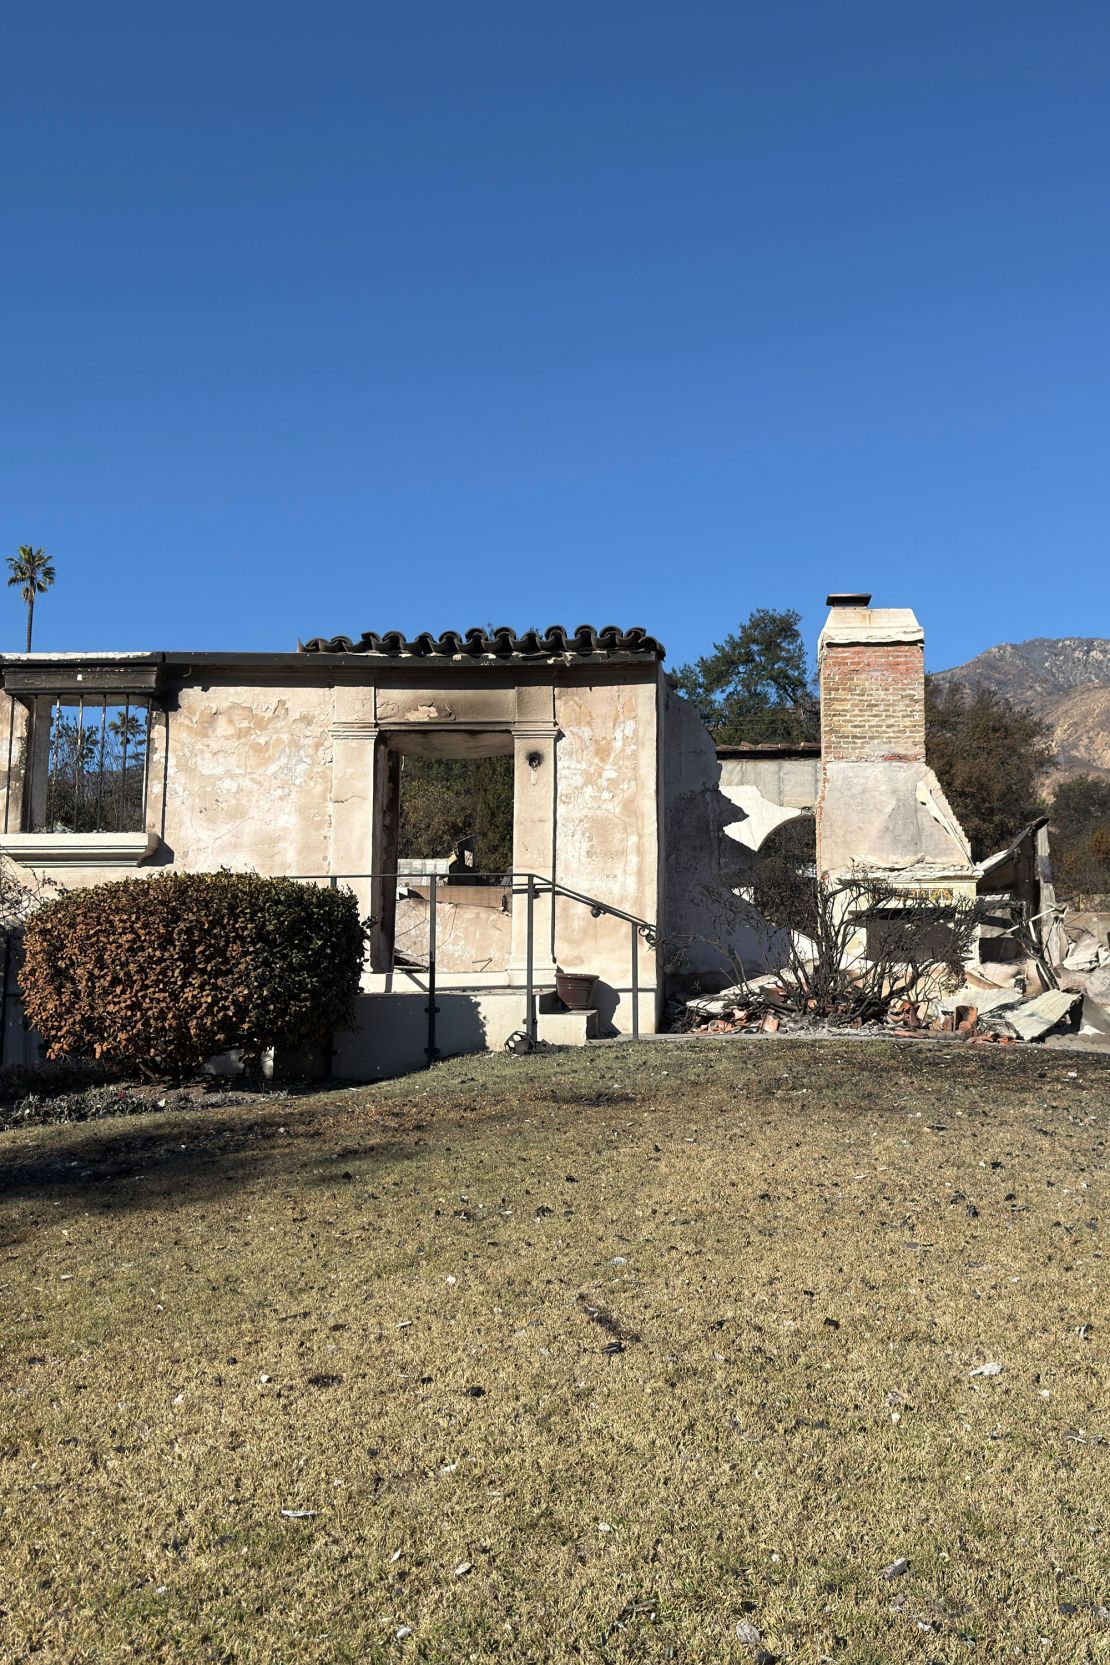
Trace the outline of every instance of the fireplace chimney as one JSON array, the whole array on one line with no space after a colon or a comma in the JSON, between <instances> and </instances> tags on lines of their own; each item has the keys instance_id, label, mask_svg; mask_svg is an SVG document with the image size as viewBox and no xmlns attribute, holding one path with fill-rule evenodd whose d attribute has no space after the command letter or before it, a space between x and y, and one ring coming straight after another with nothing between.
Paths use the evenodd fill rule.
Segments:
<instances>
[{"instance_id":1,"label":"fireplace chimney","mask_svg":"<svg viewBox=\"0 0 1110 1665\"><path fill-rule=\"evenodd\" d=\"M869 595L829 596L831 611L819 641L822 755L826 760L923 761L925 756L924 711L924 632L910 609L872 609Z\"/></svg>"},{"instance_id":2,"label":"fireplace chimney","mask_svg":"<svg viewBox=\"0 0 1110 1665\"><path fill-rule=\"evenodd\" d=\"M817 869L835 882L865 874L949 894L974 894L976 872L965 836L925 758L924 675L924 632L911 609L874 609L866 594L830 594L830 612L819 641L822 763L817 818Z\"/></svg>"}]
</instances>

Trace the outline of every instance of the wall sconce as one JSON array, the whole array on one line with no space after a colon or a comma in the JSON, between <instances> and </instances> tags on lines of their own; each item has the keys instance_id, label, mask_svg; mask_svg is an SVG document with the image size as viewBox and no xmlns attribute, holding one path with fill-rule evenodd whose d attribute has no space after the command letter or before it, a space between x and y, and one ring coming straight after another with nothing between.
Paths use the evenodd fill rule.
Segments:
<instances>
[{"instance_id":1,"label":"wall sconce","mask_svg":"<svg viewBox=\"0 0 1110 1665\"><path fill-rule=\"evenodd\" d=\"M533 750L527 754L526 761L530 769L534 774L543 761L543 753Z\"/></svg>"}]
</instances>

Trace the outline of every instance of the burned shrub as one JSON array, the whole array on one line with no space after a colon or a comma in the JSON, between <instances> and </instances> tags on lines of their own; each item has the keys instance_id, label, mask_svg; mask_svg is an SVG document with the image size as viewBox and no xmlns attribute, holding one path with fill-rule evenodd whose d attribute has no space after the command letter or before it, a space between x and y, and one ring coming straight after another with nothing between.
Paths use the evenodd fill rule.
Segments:
<instances>
[{"instance_id":1,"label":"burned shrub","mask_svg":"<svg viewBox=\"0 0 1110 1665\"><path fill-rule=\"evenodd\" d=\"M980 911L975 901L938 898L926 891L903 889L871 876L832 881L785 873L763 894L764 915L783 951L782 962L800 1007L830 1022L876 1021L884 1018L891 1004L912 993L925 1000L962 981L962 969L974 946Z\"/></svg>"},{"instance_id":2,"label":"burned shrub","mask_svg":"<svg viewBox=\"0 0 1110 1665\"><path fill-rule=\"evenodd\" d=\"M701 939L719 950L732 975L734 989L746 992L754 1010L762 1001L752 982L772 972L779 994L775 1003L808 1018L829 1023L882 1022L892 1005L909 997L926 1003L962 981L965 962L973 956L982 909L976 900L944 897L863 874L839 880L815 877L807 862L783 858L762 865L755 887L731 886L717 893L718 918L713 936Z\"/></svg>"},{"instance_id":3,"label":"burned shrub","mask_svg":"<svg viewBox=\"0 0 1110 1665\"><path fill-rule=\"evenodd\" d=\"M176 1073L194 1069L214 1054L239 1048L250 1065L269 1047L299 1048L323 1044L332 1033L350 1025L362 968L364 932L355 895L279 878L224 871L124 880L70 893L39 908L26 926L20 983L28 1019L42 1037L48 1058L95 1058L116 1067Z\"/></svg>"}]
</instances>

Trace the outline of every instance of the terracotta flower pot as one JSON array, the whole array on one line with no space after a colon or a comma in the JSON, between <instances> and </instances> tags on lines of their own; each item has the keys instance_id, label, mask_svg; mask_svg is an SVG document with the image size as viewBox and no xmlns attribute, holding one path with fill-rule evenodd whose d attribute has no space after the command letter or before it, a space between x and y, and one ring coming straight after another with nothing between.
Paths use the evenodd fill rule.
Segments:
<instances>
[{"instance_id":1,"label":"terracotta flower pot","mask_svg":"<svg viewBox=\"0 0 1110 1665\"><path fill-rule=\"evenodd\" d=\"M556 971L556 991L559 998L568 1009L574 1011L585 1011L593 1009L595 995L598 979L596 974L569 973Z\"/></svg>"}]
</instances>

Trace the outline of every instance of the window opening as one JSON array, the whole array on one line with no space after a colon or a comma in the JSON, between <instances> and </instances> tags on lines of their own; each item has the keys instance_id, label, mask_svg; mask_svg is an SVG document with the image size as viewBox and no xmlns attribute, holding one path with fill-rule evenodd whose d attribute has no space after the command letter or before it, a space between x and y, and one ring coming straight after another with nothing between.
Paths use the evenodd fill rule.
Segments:
<instances>
[{"instance_id":1,"label":"window opening","mask_svg":"<svg viewBox=\"0 0 1110 1665\"><path fill-rule=\"evenodd\" d=\"M141 696L124 697L95 694L42 696L34 701L27 751L32 761L31 791L28 795L28 831L59 832L132 832L145 830L151 715L151 701ZM45 737L39 725L46 723Z\"/></svg>"}]
</instances>

